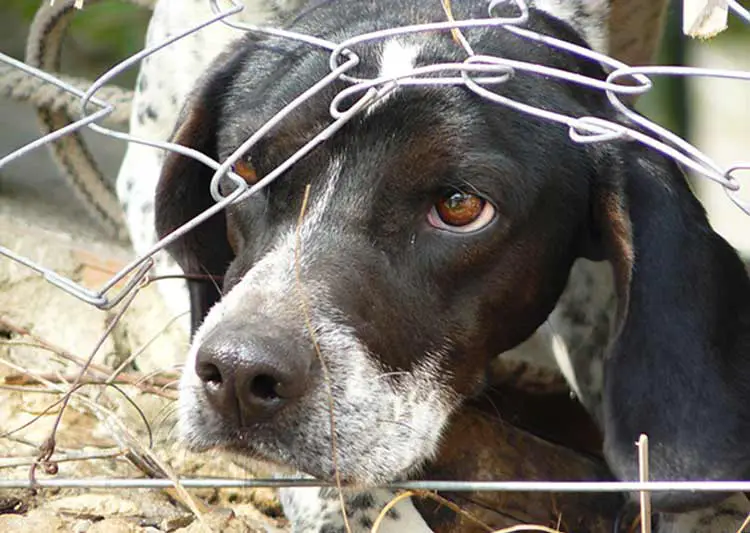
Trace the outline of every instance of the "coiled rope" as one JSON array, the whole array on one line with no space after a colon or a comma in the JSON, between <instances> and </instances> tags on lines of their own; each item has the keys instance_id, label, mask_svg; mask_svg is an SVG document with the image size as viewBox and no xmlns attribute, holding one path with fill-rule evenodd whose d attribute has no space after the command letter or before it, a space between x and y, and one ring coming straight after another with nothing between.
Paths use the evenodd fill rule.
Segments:
<instances>
[{"instance_id":1,"label":"coiled rope","mask_svg":"<svg viewBox=\"0 0 750 533\"><path fill-rule=\"evenodd\" d=\"M123 213L111 181L103 174L79 132L74 132L48 145L53 159L70 187L81 200L87 211L106 233L110 237L119 240L128 240ZM81 107L79 98L58 87L8 65L0 63L0 96L27 103L36 107L42 134L50 133L75 121L80 115ZM76 12L75 0L58 0L52 4L47 0L43 1L32 22L27 40L25 63L52 74L79 89L86 90L91 84L90 80L68 76L59 73L61 52L66 32ZM105 125L117 127L127 127L130 115L133 91L114 86L106 86L97 92L97 97L114 105L114 111L103 120ZM153 0L128 0L133 4L153 8ZM88 0L88 6L100 0Z\"/></svg>"}]
</instances>

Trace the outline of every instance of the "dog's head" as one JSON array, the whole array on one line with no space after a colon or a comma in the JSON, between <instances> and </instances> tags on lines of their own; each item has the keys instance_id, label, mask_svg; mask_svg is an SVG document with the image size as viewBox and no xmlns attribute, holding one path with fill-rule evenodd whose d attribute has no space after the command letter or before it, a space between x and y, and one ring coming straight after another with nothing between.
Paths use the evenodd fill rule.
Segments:
<instances>
[{"instance_id":1,"label":"dog's head","mask_svg":"<svg viewBox=\"0 0 750 533\"><path fill-rule=\"evenodd\" d=\"M566 128L489 102L460 87L402 87L355 118L269 186L219 214L175 242L170 251L186 272L221 279L191 285L197 329L181 385L181 423L186 440L195 448L219 446L282 463L322 478L331 478L336 467L344 480L363 483L380 482L408 475L434 454L446 422L464 398L481 393L489 360L529 337L553 309L577 257L611 261L618 285L620 328L606 361L604 414L607 455L615 471L625 478L635 478L633 442L641 431L651 436L653 478L720 478L747 466L748 419L742 413L749 388L738 377L748 377L747 338L737 333L747 325L750 288L737 255L711 229L675 163L635 143L574 144ZM282 107L328 72L328 52L280 39L248 40L235 45L211 70L187 106L175 140L223 160ZM331 2L310 13L297 29L336 40L359 33L416 22L445 20L439 2ZM329 99L345 85L334 85L303 104L246 154L238 169L252 182L276 167L329 123ZM163 236L212 205L209 168L182 155L168 155L157 193L157 226ZM355 49L362 59L359 72L370 75L444 61L461 61L465 53L446 31L393 38ZM576 116L592 114L616 119L601 93L520 71L494 91L528 104ZM600 67L495 28L464 31L475 51L604 77ZM567 23L532 8L529 26L538 32L581 42ZM484 17L485 2L453 2L457 18ZM690 499L675 496L664 505L688 503Z\"/></svg>"}]
</instances>

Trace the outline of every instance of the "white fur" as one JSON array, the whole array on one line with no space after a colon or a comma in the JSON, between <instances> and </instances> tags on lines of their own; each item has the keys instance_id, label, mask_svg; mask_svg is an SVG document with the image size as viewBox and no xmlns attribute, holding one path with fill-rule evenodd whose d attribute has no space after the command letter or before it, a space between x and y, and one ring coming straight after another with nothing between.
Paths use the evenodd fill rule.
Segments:
<instances>
[{"instance_id":1,"label":"white fur","mask_svg":"<svg viewBox=\"0 0 750 533\"><path fill-rule=\"evenodd\" d=\"M601 392L603 388L603 370L604 354L610 340L615 332L615 288L611 265L607 262L594 262L580 258L572 267L567 287L547 321L553 334L551 346L556 360L562 373L577 396L591 414L601 421Z\"/></svg>"},{"instance_id":2,"label":"white fur","mask_svg":"<svg viewBox=\"0 0 750 533\"><path fill-rule=\"evenodd\" d=\"M286 514L292 525L292 533L318 533L326 526L329 531L343 530L344 526L340 501L335 493L326 498L322 497L320 489L319 488L280 489L279 495ZM366 492L372 497L372 505L363 509L353 509L346 505L363 492L344 490L344 504L347 509L347 518L352 533L370 533L372 524L376 521L385 505L396 496L395 492L380 489ZM428 533L432 531L418 512L409 498L399 501L393 508L398 518L387 514L379 525L378 533Z\"/></svg>"},{"instance_id":3,"label":"white fur","mask_svg":"<svg viewBox=\"0 0 750 533\"><path fill-rule=\"evenodd\" d=\"M392 39L385 42L381 51L378 78L395 79L407 75L414 70L416 63L416 59L422 48L414 43L409 43L396 39ZM396 86L367 107L366 112L368 114L381 105L393 95Z\"/></svg>"},{"instance_id":4,"label":"white fur","mask_svg":"<svg viewBox=\"0 0 750 533\"><path fill-rule=\"evenodd\" d=\"M130 130L133 135L151 140L168 140L186 96L206 67L226 45L242 34L219 23L179 42L147 59L141 66L140 78L147 82L147 87L136 91ZM352 381L344 380L346 397L360 399L370 389L373 398L396 397L406 392L400 401L392 401L391 409L400 414L406 411L403 401L415 405L413 424L428 437L426 449L413 449L399 459L408 462L408 456L432 454L441 427L448 416L447 399L431 397L426 389L439 370L427 365L401 384L402 390L377 385L382 382L366 350L352 334L332 321L321 323L322 342L333 358L344 353L353 357L347 368L335 368ZM193 393L200 384L194 370L196 350L206 335L228 315L239 310L248 291L261 289L269 298L265 305L273 306L272 296L293 285L292 253L295 236L291 231L251 274L246 276L210 313L195 338L181 383L181 421L184 434L190 439L201 437L191 433L190 417L201 404ZM591 358L589 353L571 342L577 336L590 340L590 330L566 323L562 310L565 305L583 305L594 308L605 304L595 294L583 295L574 289L569 300L563 299L549 319L554 334L540 332L544 353L534 353L534 360L555 358L575 391L594 413L598 412L598 400L602 384L601 355ZM141 254L156 242L153 219L153 195L163 160L161 151L130 142L117 182L117 191L126 212L126 218L136 253ZM746 497L736 495L715 508L678 515L662 515L658 533L734 533L750 509ZM610 4L607 0L581 0L576 10L576 0L536 0L533 5L570 24L598 51L607 52L607 19ZM150 46L211 17L209 1L158 0L145 43ZM320 498L317 489L283 489L282 500L292 522L304 515L313 516L314 529L293 529L301 533L315 533L328 524L340 524L338 502ZM381 76L399 76L414 68L418 46L393 39L383 46L379 71ZM325 191L315 199L308 214L303 236L306 245L314 246L314 226L332 202L340 164L335 162ZM407 499L398 504L399 520L385 519L380 533L413 532L422 533L430 530ZM241 18L260 25L269 18L272 3L292 9L298 5L298 0L245 0L246 8ZM187 296L183 285L171 281L158 284L175 314L187 308ZM373 491L375 505L366 511L371 518L394 495L388 491ZM177 266L161 255L156 270L161 274L178 272ZM352 520L355 533L362 533L369 529ZM153 120L144 112L150 105L158 114ZM312 300L324 300L324 294L315 293ZM582 11L587 16L580 18L576 13ZM571 275L571 283L577 283L575 275Z\"/></svg>"},{"instance_id":5,"label":"white fur","mask_svg":"<svg viewBox=\"0 0 750 533\"><path fill-rule=\"evenodd\" d=\"M582 35L592 49L602 53L607 53L609 48L609 38L608 34L609 24L608 20L610 9L610 0L530 0L529 4L569 24ZM578 14L583 13L583 18Z\"/></svg>"},{"instance_id":6,"label":"white fur","mask_svg":"<svg viewBox=\"0 0 750 533\"><path fill-rule=\"evenodd\" d=\"M577 381L565 340L558 334L553 331L547 322L539 329L541 330L549 328L550 342L555 360L560 370L571 388L577 397L581 398L581 390Z\"/></svg>"},{"instance_id":7,"label":"white fur","mask_svg":"<svg viewBox=\"0 0 750 533\"><path fill-rule=\"evenodd\" d=\"M434 354L420 357L419 364L396 379L382 379L384 372L375 358L356 336L352 329L341 324L333 307L328 300L325 283L309 281L304 275L314 260L317 240L326 229L321 223L326 208L332 205L340 163L334 163L325 189L310 199L310 209L300 228L291 228L280 236L276 244L209 312L195 336L182 377L180 392L180 425L182 433L189 442L201 444L202 434L221 423L214 415L198 412L205 403L195 365L197 354L206 337L226 319L235 316L270 323L291 320L300 328L299 305L302 290L316 339L330 376L333 397L339 411L355 414L336 423L343 436L339 444L339 464L353 464L361 476L373 476L372 483L382 476L393 478L410 472L435 455L441 434L455 403L446 386ZM358 431L364 431L367 424L379 424L377 436L370 439L370 450L357 450ZM326 413L321 412L322 423L327 423ZM316 432L325 437L326 432L316 427ZM297 279L297 267L302 277L300 285Z\"/></svg>"},{"instance_id":8,"label":"white fur","mask_svg":"<svg viewBox=\"0 0 750 533\"><path fill-rule=\"evenodd\" d=\"M660 514L658 533L743 533L746 529L739 530L743 523L750 513L750 503L744 494L735 494L720 504L710 508L678 514Z\"/></svg>"},{"instance_id":9,"label":"white fur","mask_svg":"<svg viewBox=\"0 0 750 533\"><path fill-rule=\"evenodd\" d=\"M232 41L242 36L242 32L219 22L203 29L174 43L143 60L139 74L139 87L134 96L129 131L134 137L152 141L167 141L172 133L185 100L202 73L216 56ZM140 256L150 249L157 240L154 225L154 195L163 160L163 151L136 143L129 143L117 179L117 194L126 212L126 221L135 253ZM145 46L151 47L165 41L171 37L213 17L209 1L159 0L156 4L148 29ZM174 315L186 312L188 308L186 284L171 280L157 284ZM245 9L237 16L242 20L251 20L255 23L263 23L271 14L269 2L261 0L245 0ZM157 256L156 272L160 275L180 274L181 270L165 253ZM156 118L149 118L148 109L156 113ZM188 329L188 318L183 319L183 326Z\"/></svg>"},{"instance_id":10,"label":"white fur","mask_svg":"<svg viewBox=\"0 0 750 533\"><path fill-rule=\"evenodd\" d=\"M407 43L394 39L386 42L383 47L381 54L380 63L379 77L390 78L395 78L410 73L414 68L416 64L416 59L420 51L420 47L412 43Z\"/></svg>"},{"instance_id":11,"label":"white fur","mask_svg":"<svg viewBox=\"0 0 750 533\"><path fill-rule=\"evenodd\" d=\"M307 237L310 233L309 228L317 227L321 223L321 219L323 215L330 206L336 186L340 178L342 169L342 163L341 159L334 156L329 164L328 173L328 178L322 193L317 195L311 205L306 211L304 215L304 225L302 229L303 235Z\"/></svg>"}]
</instances>

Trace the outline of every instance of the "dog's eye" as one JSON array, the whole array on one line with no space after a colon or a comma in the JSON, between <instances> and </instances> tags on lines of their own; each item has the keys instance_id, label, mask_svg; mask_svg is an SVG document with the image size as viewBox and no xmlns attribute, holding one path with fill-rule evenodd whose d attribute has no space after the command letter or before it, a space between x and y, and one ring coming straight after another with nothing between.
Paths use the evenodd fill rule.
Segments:
<instances>
[{"instance_id":1,"label":"dog's eye","mask_svg":"<svg viewBox=\"0 0 750 533\"><path fill-rule=\"evenodd\" d=\"M232 166L232 171L241 177L244 181L250 185L255 184L258 180L256 172L250 162L244 159L238 159Z\"/></svg>"},{"instance_id":2,"label":"dog's eye","mask_svg":"<svg viewBox=\"0 0 750 533\"><path fill-rule=\"evenodd\" d=\"M461 233L468 233L482 228L494 220L495 210L491 203L477 195L456 191L445 196L433 205L428 215L428 221L434 228Z\"/></svg>"}]
</instances>

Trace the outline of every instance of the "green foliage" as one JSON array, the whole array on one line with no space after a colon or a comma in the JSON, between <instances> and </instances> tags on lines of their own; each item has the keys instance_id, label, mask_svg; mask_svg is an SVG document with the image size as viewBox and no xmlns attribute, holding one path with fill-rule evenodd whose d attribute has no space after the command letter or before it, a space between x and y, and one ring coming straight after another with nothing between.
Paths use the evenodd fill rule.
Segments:
<instances>
[{"instance_id":1,"label":"green foliage","mask_svg":"<svg viewBox=\"0 0 750 533\"><path fill-rule=\"evenodd\" d=\"M62 69L66 74L82 76L92 79L100 75L112 66L142 49L145 39L145 34L151 11L121 0L106 0L100 2L84 3L84 8L76 13L66 34L63 48ZM0 19L10 16L10 20L18 20L30 24L38 7L49 0L0 0ZM113 82L130 88L134 84L137 68L132 68ZM27 31L19 32L19 40L25 39ZM16 50L23 50L23 45L19 42Z\"/></svg>"},{"instance_id":2,"label":"green foliage","mask_svg":"<svg viewBox=\"0 0 750 533\"><path fill-rule=\"evenodd\" d=\"M112 62L126 57L138 51L143 45L145 32L151 11L126 2L111 0L88 5L84 4L84 8L76 15L68 34L69 38L77 42L86 54L98 60L108 60ZM9 12L21 16L23 20L30 22L42 1L49 0L3 0L0 9L0 18L3 12Z\"/></svg>"},{"instance_id":3,"label":"green foliage","mask_svg":"<svg viewBox=\"0 0 750 533\"><path fill-rule=\"evenodd\" d=\"M26 20L30 21L39 5L39 2L34 0L5 0L2 10L12 11L21 14Z\"/></svg>"},{"instance_id":4,"label":"green foliage","mask_svg":"<svg viewBox=\"0 0 750 533\"><path fill-rule=\"evenodd\" d=\"M110 1L85 7L76 17L71 26L71 34L77 36L99 48L102 56L110 55L118 59L123 59L137 52L143 47L145 32L151 12L133 5L125 3Z\"/></svg>"}]
</instances>

